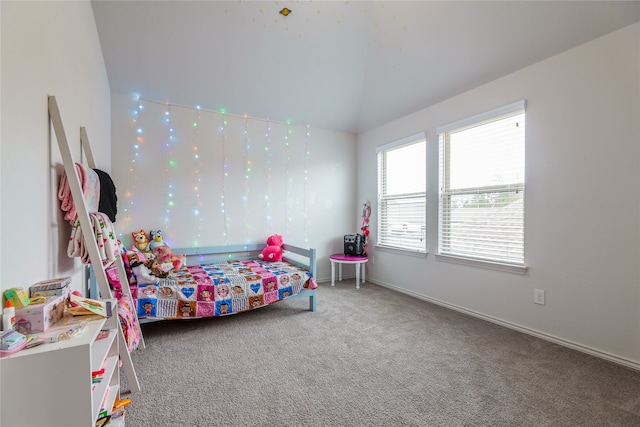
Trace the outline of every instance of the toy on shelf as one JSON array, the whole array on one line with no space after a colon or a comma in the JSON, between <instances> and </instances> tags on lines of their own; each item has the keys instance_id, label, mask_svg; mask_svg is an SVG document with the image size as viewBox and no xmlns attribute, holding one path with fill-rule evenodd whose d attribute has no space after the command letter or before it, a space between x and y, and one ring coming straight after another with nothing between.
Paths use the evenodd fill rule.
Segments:
<instances>
[{"instance_id":1,"label":"toy on shelf","mask_svg":"<svg viewBox=\"0 0 640 427\"><path fill-rule=\"evenodd\" d=\"M51 296L54 295L62 295L67 302L70 294L70 284L72 280L71 277L64 277L60 278L52 279L37 282L29 288L29 294L30 298ZM32 299L31 304L35 303Z\"/></svg>"},{"instance_id":2,"label":"toy on shelf","mask_svg":"<svg viewBox=\"0 0 640 427\"><path fill-rule=\"evenodd\" d=\"M9 331L2 332L0 336L0 356L8 355L20 350L28 344L28 340L27 336L13 330L7 330Z\"/></svg>"},{"instance_id":3,"label":"toy on shelf","mask_svg":"<svg viewBox=\"0 0 640 427\"><path fill-rule=\"evenodd\" d=\"M61 295L46 296L44 302L37 304L31 304L15 311L15 330L22 333L27 334L41 332L45 332L57 322L64 317L66 303L66 299Z\"/></svg>"},{"instance_id":4,"label":"toy on shelf","mask_svg":"<svg viewBox=\"0 0 640 427\"><path fill-rule=\"evenodd\" d=\"M362 218L363 218L361 229L362 235L364 239L363 246L363 255L367 255L367 242L370 231L369 228L371 212L371 205L369 201L366 201L363 206Z\"/></svg>"},{"instance_id":5,"label":"toy on shelf","mask_svg":"<svg viewBox=\"0 0 640 427\"><path fill-rule=\"evenodd\" d=\"M16 287L5 290L4 294L6 299L12 302L14 308L19 309L27 306L30 304L30 300L25 290L21 287Z\"/></svg>"}]
</instances>

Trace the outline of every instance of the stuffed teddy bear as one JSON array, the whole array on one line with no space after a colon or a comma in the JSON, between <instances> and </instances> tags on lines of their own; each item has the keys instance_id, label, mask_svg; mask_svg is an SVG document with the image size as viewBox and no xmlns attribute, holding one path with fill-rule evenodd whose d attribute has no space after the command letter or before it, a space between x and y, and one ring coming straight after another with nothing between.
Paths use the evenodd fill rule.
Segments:
<instances>
[{"instance_id":1,"label":"stuffed teddy bear","mask_svg":"<svg viewBox=\"0 0 640 427\"><path fill-rule=\"evenodd\" d=\"M182 257L172 253L171 247L165 245L155 248L155 254L157 258L158 263L162 264L169 263L173 265L173 271L177 271L182 265Z\"/></svg>"},{"instance_id":2,"label":"stuffed teddy bear","mask_svg":"<svg viewBox=\"0 0 640 427\"><path fill-rule=\"evenodd\" d=\"M136 261L131 264L131 270L135 274L137 285L155 284L159 283L159 278L153 276L148 268L140 261Z\"/></svg>"},{"instance_id":3,"label":"stuffed teddy bear","mask_svg":"<svg viewBox=\"0 0 640 427\"><path fill-rule=\"evenodd\" d=\"M150 230L150 236L151 240L149 244L149 249L153 252L155 252L155 249L160 246L164 246L165 244L163 240L163 235L161 230L157 230L157 231Z\"/></svg>"},{"instance_id":4,"label":"stuffed teddy bear","mask_svg":"<svg viewBox=\"0 0 640 427\"><path fill-rule=\"evenodd\" d=\"M262 252L259 256L259 258L265 261L276 262L282 260L283 251L282 247L283 243L283 237L277 234L267 237L267 246Z\"/></svg>"}]
</instances>

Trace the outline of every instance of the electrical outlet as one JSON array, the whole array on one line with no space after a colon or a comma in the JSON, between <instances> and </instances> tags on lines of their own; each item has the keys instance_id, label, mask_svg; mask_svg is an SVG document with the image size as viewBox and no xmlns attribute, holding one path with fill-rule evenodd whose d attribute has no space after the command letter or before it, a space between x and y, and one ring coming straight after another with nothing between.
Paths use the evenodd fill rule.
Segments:
<instances>
[{"instance_id":1,"label":"electrical outlet","mask_svg":"<svg viewBox=\"0 0 640 427\"><path fill-rule=\"evenodd\" d=\"M536 304L545 305L545 291L540 289L534 289L534 303Z\"/></svg>"}]
</instances>

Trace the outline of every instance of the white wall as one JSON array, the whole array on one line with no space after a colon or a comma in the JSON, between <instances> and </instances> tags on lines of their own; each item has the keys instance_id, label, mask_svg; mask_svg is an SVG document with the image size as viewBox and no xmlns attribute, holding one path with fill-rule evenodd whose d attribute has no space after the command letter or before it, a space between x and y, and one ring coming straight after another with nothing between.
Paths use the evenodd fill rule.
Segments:
<instances>
[{"instance_id":1,"label":"white wall","mask_svg":"<svg viewBox=\"0 0 640 427\"><path fill-rule=\"evenodd\" d=\"M375 241L376 183L375 146L427 130L427 211L428 255L425 259L370 249L369 279L414 295L482 316L640 369L640 57L640 24L623 29L361 135L358 139L358 198L373 200L372 245ZM527 100L526 131L525 259L529 269L525 276L438 261L433 254L437 253L438 143L435 128L522 99ZM533 305L533 288L546 290L546 306Z\"/></svg>"},{"instance_id":2,"label":"white wall","mask_svg":"<svg viewBox=\"0 0 640 427\"><path fill-rule=\"evenodd\" d=\"M311 128L304 125L279 123L251 117L198 109L194 106L179 106L136 98L132 95L112 94L112 156L113 178L118 188L118 214L116 226L127 248L132 244L131 231L161 229L167 244L174 248L251 243L263 243L270 234L281 234L289 244L318 249L318 281L328 280L330 273L328 255L342 251L342 235L354 232L352 225L355 217L356 141L354 135Z\"/></svg>"},{"instance_id":3,"label":"white wall","mask_svg":"<svg viewBox=\"0 0 640 427\"><path fill-rule=\"evenodd\" d=\"M81 263L66 256L66 247L71 227L63 220L56 195L59 177L62 172L61 158L55 137L50 129L48 113L48 94L56 96L74 157L78 160L80 155L79 128L86 126L99 167L106 171L110 171L110 98L107 78L91 4L87 1L61 2L27 2L1 1L0 5L1 23L1 84L0 187L1 191L0 224L0 286L2 290L17 286L28 287L38 281L66 275L73 275L73 289L82 289Z\"/></svg>"},{"instance_id":4,"label":"white wall","mask_svg":"<svg viewBox=\"0 0 640 427\"><path fill-rule=\"evenodd\" d=\"M640 142L639 24L629 27L359 136L357 154L350 135L311 129L306 210L307 242L319 250L320 281L329 276L328 254L341 251L340 237L360 226L358 207L366 199L373 201L375 225L376 187L375 146L426 130L428 137L428 246L431 254L424 259L383 252L370 245L369 279L409 293L512 325L637 367L640 362ZM112 174L120 193L128 184L121 166L130 162L131 130L129 97L114 95L112 112L107 79L90 2L1 2L0 7L1 22L0 185L0 289L30 285L36 281L63 275L74 275L73 288L80 288L79 262L65 257L69 226L62 220L56 194L61 165L57 144L48 124L47 95L56 94L74 156L80 158L79 128L86 125L100 167L109 172L110 132L114 133ZM528 101L527 126L526 258L529 274L522 276L435 261L437 238L437 126L518 100ZM146 209L130 216L131 228L163 226L164 213ZM533 288L546 289L547 305L533 305ZM187 211L172 215L172 224L193 223ZM296 241L301 226L298 218L289 221L291 241ZM164 197L165 187L145 189L153 197ZM236 155L229 158L233 167L244 161ZM357 199L353 187L356 176L352 166L357 161ZM252 211L268 233L264 217ZM223 244L219 235L205 244ZM283 180L282 174L274 173L274 182ZM110 128L110 113L114 116L113 132ZM229 207L235 217L239 207Z\"/></svg>"}]
</instances>

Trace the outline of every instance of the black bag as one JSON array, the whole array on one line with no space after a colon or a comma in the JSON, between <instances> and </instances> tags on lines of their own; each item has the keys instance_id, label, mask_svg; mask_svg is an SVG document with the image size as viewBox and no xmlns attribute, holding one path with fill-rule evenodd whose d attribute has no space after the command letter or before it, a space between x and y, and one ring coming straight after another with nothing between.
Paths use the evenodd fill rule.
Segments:
<instances>
[{"instance_id":1,"label":"black bag","mask_svg":"<svg viewBox=\"0 0 640 427\"><path fill-rule=\"evenodd\" d=\"M344 235L344 254L350 256L364 256L364 251L365 241L366 237L360 234L353 235Z\"/></svg>"}]
</instances>

